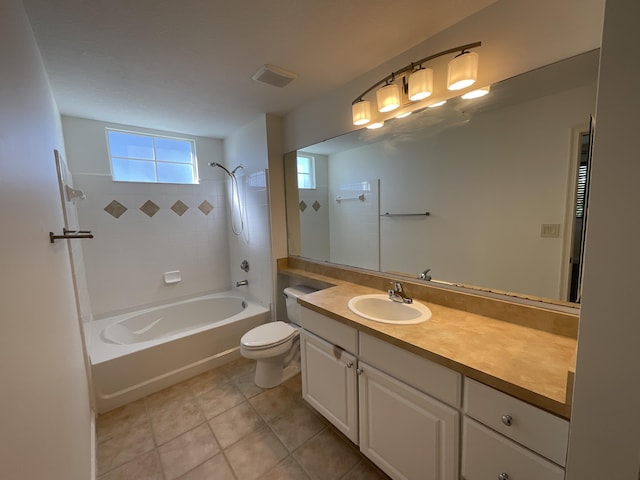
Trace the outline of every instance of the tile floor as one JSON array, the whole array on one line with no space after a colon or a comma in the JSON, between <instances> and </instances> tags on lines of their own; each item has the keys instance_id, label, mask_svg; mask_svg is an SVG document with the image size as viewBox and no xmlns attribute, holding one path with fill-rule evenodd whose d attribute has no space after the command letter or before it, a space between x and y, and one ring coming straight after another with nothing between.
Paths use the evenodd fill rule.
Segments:
<instances>
[{"instance_id":1,"label":"tile floor","mask_svg":"<svg viewBox=\"0 0 640 480\"><path fill-rule=\"evenodd\" d=\"M300 375L273 389L263 390L253 384L254 362L239 359L222 367L214 369L100 416L97 421L97 456L98 480L254 480L382 480L388 478L359 453L356 447L338 434L301 399Z\"/></svg>"}]
</instances>

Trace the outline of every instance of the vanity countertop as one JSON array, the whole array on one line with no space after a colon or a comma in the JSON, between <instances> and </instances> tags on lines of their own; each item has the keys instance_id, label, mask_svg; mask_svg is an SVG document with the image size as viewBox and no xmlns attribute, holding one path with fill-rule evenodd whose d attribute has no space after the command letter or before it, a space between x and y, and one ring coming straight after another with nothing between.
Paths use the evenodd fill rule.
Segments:
<instances>
[{"instance_id":1,"label":"vanity countertop","mask_svg":"<svg viewBox=\"0 0 640 480\"><path fill-rule=\"evenodd\" d=\"M334 280L335 285L299 298L299 303L306 307L454 370L529 403L566 418L570 418L571 400L568 385L569 371L575 371L576 339L448 307L418 299L432 310L432 319L420 324L399 326L370 321L351 312L347 305L349 300L356 295L380 293L380 290L348 282Z\"/></svg>"}]
</instances>

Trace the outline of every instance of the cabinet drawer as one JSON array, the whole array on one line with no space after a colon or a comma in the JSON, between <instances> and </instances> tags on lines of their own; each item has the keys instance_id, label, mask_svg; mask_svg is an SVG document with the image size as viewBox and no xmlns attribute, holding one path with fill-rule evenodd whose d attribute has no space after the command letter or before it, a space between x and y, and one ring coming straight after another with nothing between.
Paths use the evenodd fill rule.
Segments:
<instances>
[{"instance_id":1,"label":"cabinet drawer","mask_svg":"<svg viewBox=\"0 0 640 480\"><path fill-rule=\"evenodd\" d=\"M466 417L463 422L462 477L466 480L486 480L490 479L519 480L564 480L564 469L511 441L499 434Z\"/></svg>"},{"instance_id":2,"label":"cabinet drawer","mask_svg":"<svg viewBox=\"0 0 640 480\"><path fill-rule=\"evenodd\" d=\"M360 332L359 339L360 351L359 358L365 361L396 378L452 406L460 407L462 376L458 373L438 364L367 334Z\"/></svg>"},{"instance_id":3,"label":"cabinet drawer","mask_svg":"<svg viewBox=\"0 0 640 480\"><path fill-rule=\"evenodd\" d=\"M566 462L569 422L563 419L485 385L466 377L465 382L464 408L467 414L495 430L550 459L560 465L564 466Z\"/></svg>"},{"instance_id":4,"label":"cabinet drawer","mask_svg":"<svg viewBox=\"0 0 640 480\"><path fill-rule=\"evenodd\" d=\"M352 353L357 354L357 343L358 333L356 329L339 322L307 308L301 307L301 326L305 329L334 344Z\"/></svg>"}]
</instances>

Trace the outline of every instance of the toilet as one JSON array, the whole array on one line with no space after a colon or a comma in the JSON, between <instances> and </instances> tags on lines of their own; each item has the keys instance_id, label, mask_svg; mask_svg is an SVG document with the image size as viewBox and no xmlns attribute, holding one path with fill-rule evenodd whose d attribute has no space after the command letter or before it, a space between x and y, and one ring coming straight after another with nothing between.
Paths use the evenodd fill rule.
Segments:
<instances>
[{"instance_id":1,"label":"toilet","mask_svg":"<svg viewBox=\"0 0 640 480\"><path fill-rule=\"evenodd\" d=\"M297 302L298 297L316 291L314 288L302 285L284 288L284 295L286 303L287 318L290 323L279 321L270 322L251 329L241 337L240 352L243 357L257 361L254 381L256 385L262 388L272 388L300 372L299 326L300 322L300 306Z\"/></svg>"}]
</instances>

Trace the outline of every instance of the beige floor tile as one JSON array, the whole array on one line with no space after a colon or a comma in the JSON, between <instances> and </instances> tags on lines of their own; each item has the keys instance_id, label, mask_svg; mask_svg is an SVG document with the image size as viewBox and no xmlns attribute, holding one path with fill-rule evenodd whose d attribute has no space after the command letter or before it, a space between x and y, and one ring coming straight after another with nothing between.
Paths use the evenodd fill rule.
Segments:
<instances>
[{"instance_id":1,"label":"beige floor tile","mask_svg":"<svg viewBox=\"0 0 640 480\"><path fill-rule=\"evenodd\" d=\"M290 390L292 394L302 399L302 389L301 374L297 374L286 381L283 384L286 388Z\"/></svg>"},{"instance_id":2,"label":"beige floor tile","mask_svg":"<svg viewBox=\"0 0 640 480\"><path fill-rule=\"evenodd\" d=\"M293 456L309 475L314 480L333 480L338 479L348 472L357 464L360 459L359 454L354 450L332 430L327 428L307 442L293 453Z\"/></svg>"},{"instance_id":3,"label":"beige floor tile","mask_svg":"<svg viewBox=\"0 0 640 480\"><path fill-rule=\"evenodd\" d=\"M154 450L144 454L106 474L104 476L100 476L98 480L163 480L164 478L157 452Z\"/></svg>"},{"instance_id":4,"label":"beige floor tile","mask_svg":"<svg viewBox=\"0 0 640 480\"><path fill-rule=\"evenodd\" d=\"M210 420L209 424L215 436L222 448L226 448L247 435L256 431L266 425L262 419L248 402L245 401Z\"/></svg>"},{"instance_id":5,"label":"beige floor tile","mask_svg":"<svg viewBox=\"0 0 640 480\"><path fill-rule=\"evenodd\" d=\"M230 467L222 453L220 453L179 478L179 480L235 480L235 478Z\"/></svg>"},{"instance_id":6,"label":"beige floor tile","mask_svg":"<svg viewBox=\"0 0 640 480\"><path fill-rule=\"evenodd\" d=\"M255 371L255 366L256 362L254 360L246 359L242 357L227 364L221 367L219 369L232 379L234 379L238 377Z\"/></svg>"},{"instance_id":7,"label":"beige floor tile","mask_svg":"<svg viewBox=\"0 0 640 480\"><path fill-rule=\"evenodd\" d=\"M144 423L134 424L129 424L127 428L123 427L119 433L106 440L99 444L97 459L97 465L98 475L101 475L134 459L143 454L152 450L155 446L151 429L149 423L145 421Z\"/></svg>"},{"instance_id":8,"label":"beige floor tile","mask_svg":"<svg viewBox=\"0 0 640 480\"><path fill-rule=\"evenodd\" d=\"M309 480L309 478L300 465L297 463L293 457L289 456L275 467L263 475L259 477L259 480Z\"/></svg>"},{"instance_id":9,"label":"beige floor tile","mask_svg":"<svg viewBox=\"0 0 640 480\"><path fill-rule=\"evenodd\" d=\"M166 407L181 403L189 399L193 398L193 394L190 388L186 382L182 382L145 397L144 401L150 414L155 413L159 410L165 409Z\"/></svg>"},{"instance_id":10,"label":"beige floor tile","mask_svg":"<svg viewBox=\"0 0 640 480\"><path fill-rule=\"evenodd\" d=\"M220 369L211 369L184 382L185 384L189 386L195 395L199 395L207 391L225 384L229 382L230 378Z\"/></svg>"},{"instance_id":11,"label":"beige floor tile","mask_svg":"<svg viewBox=\"0 0 640 480\"><path fill-rule=\"evenodd\" d=\"M391 478L372 465L366 460L363 459L346 475L341 480L388 480Z\"/></svg>"},{"instance_id":12,"label":"beige floor tile","mask_svg":"<svg viewBox=\"0 0 640 480\"><path fill-rule=\"evenodd\" d=\"M208 425L205 423L179 436L158 448L159 454L166 480L173 480L193 469L220 452L220 448L211 431Z\"/></svg>"},{"instance_id":13,"label":"beige floor tile","mask_svg":"<svg viewBox=\"0 0 640 480\"><path fill-rule=\"evenodd\" d=\"M256 385L254 379L256 375L252 372L246 374L238 376L234 378L233 382L243 394L247 399L251 398L263 392L265 390Z\"/></svg>"},{"instance_id":14,"label":"beige floor tile","mask_svg":"<svg viewBox=\"0 0 640 480\"><path fill-rule=\"evenodd\" d=\"M231 383L227 383L197 396L197 400L206 418L210 419L243 402L245 398L237 387Z\"/></svg>"},{"instance_id":15,"label":"beige floor tile","mask_svg":"<svg viewBox=\"0 0 640 480\"><path fill-rule=\"evenodd\" d=\"M194 398L189 398L181 402L173 402L164 406L163 408L150 413L150 418L156 444L161 445L181 434L186 432L206 421L206 420L198 404Z\"/></svg>"},{"instance_id":16,"label":"beige floor tile","mask_svg":"<svg viewBox=\"0 0 640 480\"><path fill-rule=\"evenodd\" d=\"M326 427L323 421L304 404L301 402L296 404L286 412L276 419L270 422L271 427L276 434L291 453L305 442L318 433Z\"/></svg>"},{"instance_id":17,"label":"beige floor tile","mask_svg":"<svg viewBox=\"0 0 640 480\"><path fill-rule=\"evenodd\" d=\"M263 418L268 422L277 418L297 404L303 401L297 397L292 395L290 390L282 385L266 390L260 394L248 400Z\"/></svg>"},{"instance_id":18,"label":"beige floor tile","mask_svg":"<svg viewBox=\"0 0 640 480\"><path fill-rule=\"evenodd\" d=\"M287 450L273 433L268 428L264 428L245 437L225 450L225 454L237 478L244 480L253 480L258 478L263 474L275 466L287 456Z\"/></svg>"},{"instance_id":19,"label":"beige floor tile","mask_svg":"<svg viewBox=\"0 0 640 480\"><path fill-rule=\"evenodd\" d=\"M139 424L147 422L147 414L143 398L99 416L96 421L97 439L99 443L121 433L133 425Z\"/></svg>"}]
</instances>

